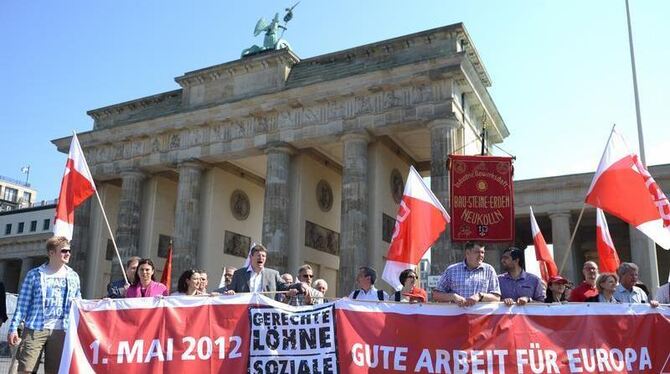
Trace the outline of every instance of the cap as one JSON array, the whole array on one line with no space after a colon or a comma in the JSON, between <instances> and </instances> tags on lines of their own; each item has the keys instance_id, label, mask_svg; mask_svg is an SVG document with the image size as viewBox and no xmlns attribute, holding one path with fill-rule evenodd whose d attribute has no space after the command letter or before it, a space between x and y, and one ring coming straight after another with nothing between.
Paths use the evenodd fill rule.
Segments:
<instances>
[{"instance_id":1,"label":"cap","mask_svg":"<svg viewBox=\"0 0 670 374\"><path fill-rule=\"evenodd\" d=\"M559 275L554 276L550 277L547 283L550 284L554 283L567 284L569 283L569 281Z\"/></svg>"}]
</instances>

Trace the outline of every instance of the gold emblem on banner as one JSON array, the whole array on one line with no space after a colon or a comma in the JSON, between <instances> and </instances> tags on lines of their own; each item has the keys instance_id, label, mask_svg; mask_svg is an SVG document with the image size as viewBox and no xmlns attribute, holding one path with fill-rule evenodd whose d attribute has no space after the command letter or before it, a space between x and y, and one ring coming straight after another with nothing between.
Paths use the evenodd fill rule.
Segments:
<instances>
[{"instance_id":1,"label":"gold emblem on banner","mask_svg":"<svg viewBox=\"0 0 670 374\"><path fill-rule=\"evenodd\" d=\"M454 169L456 173L460 174L464 173L467 169L467 166L465 162L460 161L456 161L454 164Z\"/></svg>"},{"instance_id":2,"label":"gold emblem on banner","mask_svg":"<svg viewBox=\"0 0 670 374\"><path fill-rule=\"evenodd\" d=\"M484 192L488 190L488 184L485 180L481 179L476 182L476 189L480 192Z\"/></svg>"}]
</instances>

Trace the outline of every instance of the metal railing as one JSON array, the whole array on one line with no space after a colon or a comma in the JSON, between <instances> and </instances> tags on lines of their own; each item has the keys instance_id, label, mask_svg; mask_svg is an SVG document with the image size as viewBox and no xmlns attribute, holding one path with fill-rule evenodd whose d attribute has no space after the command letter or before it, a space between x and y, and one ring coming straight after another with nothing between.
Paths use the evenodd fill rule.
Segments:
<instances>
[{"instance_id":1,"label":"metal railing","mask_svg":"<svg viewBox=\"0 0 670 374\"><path fill-rule=\"evenodd\" d=\"M24 181L22 181L12 178L0 175L0 180L1 180L25 187L31 188L31 184Z\"/></svg>"},{"instance_id":2,"label":"metal railing","mask_svg":"<svg viewBox=\"0 0 670 374\"><path fill-rule=\"evenodd\" d=\"M2 207L0 207L0 211L19 211L23 209L27 209L31 208L47 206L53 205L57 205L59 199L52 199L50 200L41 200L41 201L28 204L24 203L18 204L14 206L7 204Z\"/></svg>"}]
</instances>

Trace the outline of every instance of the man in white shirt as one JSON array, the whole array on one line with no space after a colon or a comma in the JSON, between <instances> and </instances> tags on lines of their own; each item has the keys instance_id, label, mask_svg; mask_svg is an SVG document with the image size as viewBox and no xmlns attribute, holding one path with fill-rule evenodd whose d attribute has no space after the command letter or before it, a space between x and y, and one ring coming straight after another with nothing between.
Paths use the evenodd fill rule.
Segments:
<instances>
[{"instance_id":1,"label":"man in white shirt","mask_svg":"<svg viewBox=\"0 0 670 374\"><path fill-rule=\"evenodd\" d=\"M639 281L639 269L636 264L627 262L622 262L617 270L619 278L619 283L616 287L614 294L614 298L618 301L624 303L649 303L652 307L656 307L660 304L655 300L649 300L645 292L640 288L634 285Z\"/></svg>"},{"instance_id":2,"label":"man in white shirt","mask_svg":"<svg viewBox=\"0 0 670 374\"><path fill-rule=\"evenodd\" d=\"M661 304L670 304L670 283L667 283L657 288L655 295L655 300L656 300Z\"/></svg>"},{"instance_id":3,"label":"man in white shirt","mask_svg":"<svg viewBox=\"0 0 670 374\"><path fill-rule=\"evenodd\" d=\"M356 279L357 284L359 288L350 293L349 298L357 300L382 301L389 300L389 296L385 291L377 289L374 285L377 277L375 269L368 267L360 267Z\"/></svg>"}]
</instances>

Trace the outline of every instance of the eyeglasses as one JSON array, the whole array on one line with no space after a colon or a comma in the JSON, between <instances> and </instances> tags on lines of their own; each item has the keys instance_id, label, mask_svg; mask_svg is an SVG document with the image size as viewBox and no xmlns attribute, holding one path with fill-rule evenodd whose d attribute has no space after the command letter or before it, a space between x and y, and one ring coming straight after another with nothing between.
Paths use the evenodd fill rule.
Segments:
<instances>
[{"instance_id":1,"label":"eyeglasses","mask_svg":"<svg viewBox=\"0 0 670 374\"><path fill-rule=\"evenodd\" d=\"M61 248L60 253L65 254L71 253L71 249L67 248L63 248L65 249L62 249Z\"/></svg>"}]
</instances>

